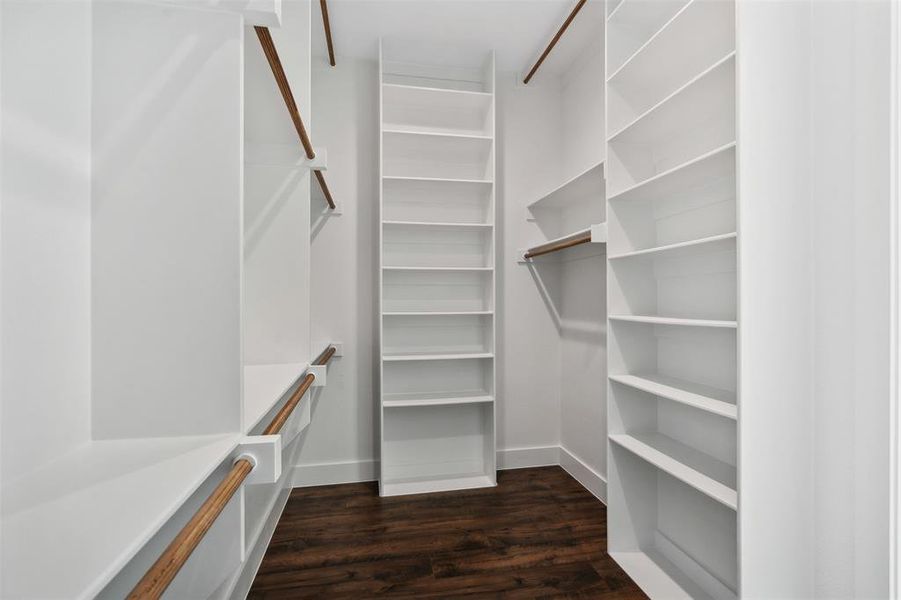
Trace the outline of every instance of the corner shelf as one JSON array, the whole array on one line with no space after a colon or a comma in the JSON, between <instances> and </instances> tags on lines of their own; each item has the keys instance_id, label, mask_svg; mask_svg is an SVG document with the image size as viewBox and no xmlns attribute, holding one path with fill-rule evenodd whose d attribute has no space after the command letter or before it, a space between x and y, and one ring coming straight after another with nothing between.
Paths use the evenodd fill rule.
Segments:
<instances>
[{"instance_id":1,"label":"corner shelf","mask_svg":"<svg viewBox=\"0 0 901 600\"><path fill-rule=\"evenodd\" d=\"M576 201L581 201L594 196L598 199L602 199L604 192L604 161L600 161L545 194L536 200L527 205L528 209L562 208Z\"/></svg>"},{"instance_id":2,"label":"corner shelf","mask_svg":"<svg viewBox=\"0 0 901 600\"><path fill-rule=\"evenodd\" d=\"M727 507L733 510L737 510L736 471L734 467L659 433L633 433L631 434L615 434L608 436L611 441L661 470Z\"/></svg>"}]
</instances>

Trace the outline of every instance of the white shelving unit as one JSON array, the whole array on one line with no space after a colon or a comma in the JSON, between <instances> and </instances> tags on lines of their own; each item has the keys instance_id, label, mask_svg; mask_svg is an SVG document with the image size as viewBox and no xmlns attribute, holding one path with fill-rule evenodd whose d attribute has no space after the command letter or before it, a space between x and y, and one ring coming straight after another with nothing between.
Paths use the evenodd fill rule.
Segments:
<instances>
[{"instance_id":1,"label":"white shelving unit","mask_svg":"<svg viewBox=\"0 0 901 600\"><path fill-rule=\"evenodd\" d=\"M606 243L604 191L605 187L604 161L600 161L545 193L528 205L529 219L535 222L544 234L546 239L536 241L532 246L565 241L570 238L590 232L592 233L591 243Z\"/></svg>"},{"instance_id":2,"label":"white shelving unit","mask_svg":"<svg viewBox=\"0 0 901 600\"><path fill-rule=\"evenodd\" d=\"M698 0L622 1L607 14L607 160L609 385L608 390L608 445L609 553L651 597L734 598L738 596L738 540L737 431L739 415L737 345L739 323L737 296L736 87L735 7L732 1Z\"/></svg>"},{"instance_id":3,"label":"white shelving unit","mask_svg":"<svg viewBox=\"0 0 901 600\"><path fill-rule=\"evenodd\" d=\"M384 496L443 491L495 485L495 299L494 76L493 55L472 57L468 65L436 63L432 66L404 62L402 45L383 40L380 49L380 145L381 151L380 236L381 458L380 493Z\"/></svg>"}]
</instances>

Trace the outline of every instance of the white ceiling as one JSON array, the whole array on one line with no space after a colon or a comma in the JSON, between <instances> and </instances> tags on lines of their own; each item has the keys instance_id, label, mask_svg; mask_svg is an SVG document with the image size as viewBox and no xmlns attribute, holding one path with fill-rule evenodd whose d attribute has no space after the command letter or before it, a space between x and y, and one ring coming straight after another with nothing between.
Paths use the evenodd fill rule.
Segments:
<instances>
[{"instance_id":1,"label":"white ceiling","mask_svg":"<svg viewBox=\"0 0 901 600\"><path fill-rule=\"evenodd\" d=\"M473 49L496 50L497 70L526 73L575 5L577 0L328 0L327 4L338 66L342 57L377 59L379 37L393 37L416 40L425 39L444 45L464 45ZM601 35L604 16L604 0L588 0L534 79L538 82L542 73L562 73L568 68L594 35ZM327 54L319 3L314 1L313 24L313 54L322 61Z\"/></svg>"}]
</instances>

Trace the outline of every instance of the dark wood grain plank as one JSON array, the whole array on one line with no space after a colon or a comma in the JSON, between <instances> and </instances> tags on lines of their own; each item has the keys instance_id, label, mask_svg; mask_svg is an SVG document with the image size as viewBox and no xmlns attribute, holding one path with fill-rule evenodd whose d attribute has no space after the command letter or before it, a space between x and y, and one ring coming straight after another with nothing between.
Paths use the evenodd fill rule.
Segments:
<instances>
[{"instance_id":1,"label":"dark wood grain plank","mask_svg":"<svg viewBox=\"0 0 901 600\"><path fill-rule=\"evenodd\" d=\"M379 499L376 483L299 488L293 491L248 597L260 599L301 598L601 598L609 600L629 600L646 597L606 553L606 508L558 466L498 472L498 487Z\"/></svg>"}]
</instances>

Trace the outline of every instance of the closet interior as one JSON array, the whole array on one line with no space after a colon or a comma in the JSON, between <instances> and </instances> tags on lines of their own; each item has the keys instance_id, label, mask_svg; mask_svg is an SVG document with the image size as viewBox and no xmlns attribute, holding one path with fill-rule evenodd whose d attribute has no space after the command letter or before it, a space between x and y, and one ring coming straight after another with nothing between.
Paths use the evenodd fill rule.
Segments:
<instances>
[{"instance_id":1,"label":"closet interior","mask_svg":"<svg viewBox=\"0 0 901 600\"><path fill-rule=\"evenodd\" d=\"M890 128L890 1L574 0L525 1L267 0L199 2L192 0L0 1L0 210L0 599L206 599L533 594L733 600L743 597L889 597L889 470L892 306L885 279L890 267Z\"/></svg>"}]
</instances>

